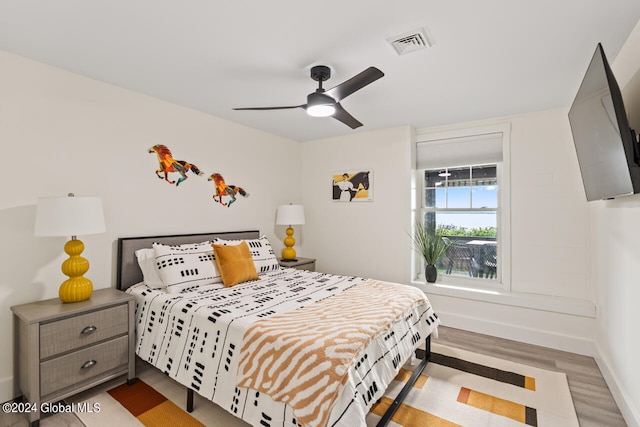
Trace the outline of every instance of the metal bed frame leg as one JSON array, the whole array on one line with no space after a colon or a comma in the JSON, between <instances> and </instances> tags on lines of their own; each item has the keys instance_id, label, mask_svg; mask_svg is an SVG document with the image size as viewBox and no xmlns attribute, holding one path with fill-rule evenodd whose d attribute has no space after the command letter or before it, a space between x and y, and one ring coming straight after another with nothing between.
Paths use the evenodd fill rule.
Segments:
<instances>
[{"instance_id":1,"label":"metal bed frame leg","mask_svg":"<svg viewBox=\"0 0 640 427\"><path fill-rule=\"evenodd\" d=\"M188 413L192 413L194 411L193 410L194 390L189 388L187 390L187 398L186 409Z\"/></svg>"},{"instance_id":2,"label":"metal bed frame leg","mask_svg":"<svg viewBox=\"0 0 640 427\"><path fill-rule=\"evenodd\" d=\"M404 400L410 391L414 384L425 368L430 359L431 353L431 338L430 335L426 337L425 344L425 352L424 357L416 369L414 370L412 375L408 381L399 393L376 426L377 427L382 427L386 426L393 416L400 405Z\"/></svg>"}]
</instances>

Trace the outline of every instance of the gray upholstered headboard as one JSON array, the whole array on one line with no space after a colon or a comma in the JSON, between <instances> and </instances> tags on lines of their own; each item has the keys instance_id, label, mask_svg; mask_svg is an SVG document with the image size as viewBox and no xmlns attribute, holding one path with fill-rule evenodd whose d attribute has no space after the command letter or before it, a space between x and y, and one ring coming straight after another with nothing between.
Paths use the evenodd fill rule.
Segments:
<instances>
[{"instance_id":1,"label":"gray upholstered headboard","mask_svg":"<svg viewBox=\"0 0 640 427\"><path fill-rule=\"evenodd\" d=\"M216 237L224 239L253 239L259 237L259 231L253 230L248 231L222 232L178 235L145 236L137 237L127 237L118 239L117 257L117 289L125 290L129 287L142 281L142 273L138 265L135 253L138 249L147 248L151 248L153 242L157 242L171 245L193 243L211 240Z\"/></svg>"}]
</instances>

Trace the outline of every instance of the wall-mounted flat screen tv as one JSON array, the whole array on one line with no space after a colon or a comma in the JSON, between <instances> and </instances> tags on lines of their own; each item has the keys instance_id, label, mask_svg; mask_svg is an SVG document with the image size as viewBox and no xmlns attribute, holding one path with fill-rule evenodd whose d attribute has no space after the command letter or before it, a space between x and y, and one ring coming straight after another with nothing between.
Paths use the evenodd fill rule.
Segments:
<instances>
[{"instance_id":1,"label":"wall-mounted flat screen tv","mask_svg":"<svg viewBox=\"0 0 640 427\"><path fill-rule=\"evenodd\" d=\"M640 159L635 132L630 129L621 93L610 67L601 44L598 44L571 108L569 112L569 118L587 201L609 199L640 192Z\"/></svg>"}]
</instances>

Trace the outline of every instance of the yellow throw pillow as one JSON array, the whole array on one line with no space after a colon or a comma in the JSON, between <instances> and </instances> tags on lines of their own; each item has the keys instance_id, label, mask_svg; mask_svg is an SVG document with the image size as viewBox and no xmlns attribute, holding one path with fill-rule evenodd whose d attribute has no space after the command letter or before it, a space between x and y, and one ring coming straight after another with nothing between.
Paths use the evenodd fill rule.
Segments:
<instances>
[{"instance_id":1,"label":"yellow throw pillow","mask_svg":"<svg viewBox=\"0 0 640 427\"><path fill-rule=\"evenodd\" d=\"M243 282L253 280L258 280L259 278L247 243L243 241L239 244L230 246L224 245L212 244L215 257L215 261L218 267L223 283L227 288Z\"/></svg>"}]
</instances>

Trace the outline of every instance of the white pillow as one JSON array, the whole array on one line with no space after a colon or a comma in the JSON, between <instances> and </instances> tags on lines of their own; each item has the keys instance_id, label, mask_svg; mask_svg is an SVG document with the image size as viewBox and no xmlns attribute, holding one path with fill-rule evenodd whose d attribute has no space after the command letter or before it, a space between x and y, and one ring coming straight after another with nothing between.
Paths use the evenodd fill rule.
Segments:
<instances>
[{"instance_id":1,"label":"white pillow","mask_svg":"<svg viewBox=\"0 0 640 427\"><path fill-rule=\"evenodd\" d=\"M266 236L262 236L257 239L243 239L247 242L257 273L260 275L272 271L279 270L280 266L271 245ZM226 245L238 245L242 240L227 240L216 238L214 238L213 244Z\"/></svg>"},{"instance_id":2,"label":"white pillow","mask_svg":"<svg viewBox=\"0 0 640 427\"><path fill-rule=\"evenodd\" d=\"M135 253L138 263L143 275L143 281L149 288L156 289L160 289L165 288L165 286L158 274L156 267L154 251L152 248L146 248L135 251Z\"/></svg>"},{"instance_id":3,"label":"white pillow","mask_svg":"<svg viewBox=\"0 0 640 427\"><path fill-rule=\"evenodd\" d=\"M161 279L169 293L178 293L184 290L190 290L198 286L222 282L221 276L216 265L211 242L207 242L178 245L167 245L154 242L153 246L156 268Z\"/></svg>"}]
</instances>

